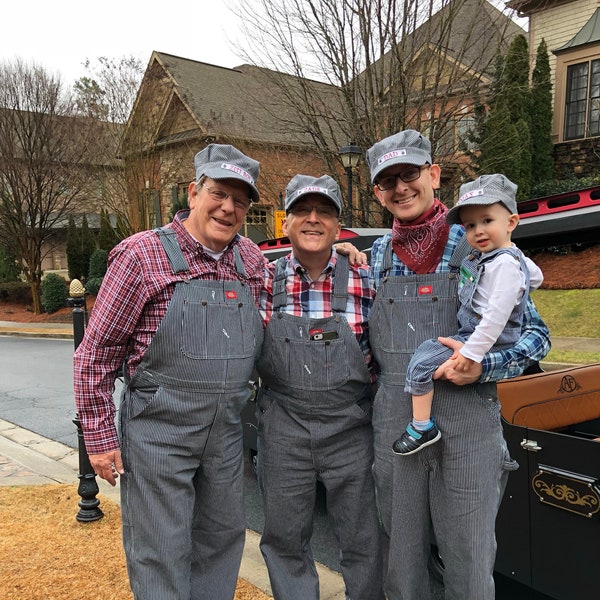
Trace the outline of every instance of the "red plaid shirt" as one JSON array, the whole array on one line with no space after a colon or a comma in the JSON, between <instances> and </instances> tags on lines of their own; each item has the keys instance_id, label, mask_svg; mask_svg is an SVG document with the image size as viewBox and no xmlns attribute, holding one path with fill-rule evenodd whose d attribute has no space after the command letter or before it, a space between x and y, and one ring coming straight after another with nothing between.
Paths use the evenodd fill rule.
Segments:
<instances>
[{"instance_id":1,"label":"red plaid shirt","mask_svg":"<svg viewBox=\"0 0 600 600\"><path fill-rule=\"evenodd\" d=\"M234 264L233 245L238 245L247 273L246 281L257 303L264 280L265 259L253 242L240 236L236 237L217 262L209 256L183 226L188 211L181 211L168 227L175 231L184 256L190 268L188 272L174 274L158 236L152 231L141 232L128 238L115 247L109 256L109 266L96 300L85 335L74 356L74 388L76 405L83 429L87 452L93 455L120 448L114 421L115 408L112 396L115 380L125 359L129 375L134 373L166 312L177 282L187 278L234 281L239 279Z\"/></svg>"}]
</instances>

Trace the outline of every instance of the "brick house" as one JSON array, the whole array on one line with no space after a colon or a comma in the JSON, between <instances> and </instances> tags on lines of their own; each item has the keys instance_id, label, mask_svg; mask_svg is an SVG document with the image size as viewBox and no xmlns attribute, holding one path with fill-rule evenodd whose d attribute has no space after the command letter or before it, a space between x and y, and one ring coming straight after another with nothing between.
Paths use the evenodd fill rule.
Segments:
<instances>
[{"instance_id":1,"label":"brick house","mask_svg":"<svg viewBox=\"0 0 600 600\"><path fill-rule=\"evenodd\" d=\"M148 149L143 165L134 176L150 206L140 212L147 216L141 228L148 228L168 221L172 204L187 197L187 187L195 175L193 160L196 153L211 142L231 144L261 162L261 174L258 182L262 200L250 209L242 232L256 240L274 236L276 230L275 211L280 207L287 182L298 172L317 176L327 171L322 162L315 157L314 149L308 136L292 135L285 124L294 118L288 106L280 101L271 81L260 68L246 65L230 69L154 51L152 55L124 136L121 154L127 157L126 147L130 147L132 156L140 146ZM311 82L315 94L335 98L339 91L325 83Z\"/></svg>"}]
</instances>

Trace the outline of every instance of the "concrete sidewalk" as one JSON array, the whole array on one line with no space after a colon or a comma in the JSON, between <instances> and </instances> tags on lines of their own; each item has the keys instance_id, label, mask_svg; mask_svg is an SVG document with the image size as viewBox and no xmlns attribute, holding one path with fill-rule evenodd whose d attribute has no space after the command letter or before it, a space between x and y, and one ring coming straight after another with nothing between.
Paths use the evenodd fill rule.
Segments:
<instances>
[{"instance_id":1,"label":"concrete sidewalk","mask_svg":"<svg viewBox=\"0 0 600 600\"><path fill-rule=\"evenodd\" d=\"M61 483L72 484L77 490L79 465L78 451L70 447L54 441L0 419L0 486L41 485ZM267 571L259 547L259 534L251 530L247 530L245 547L239 576L266 593L271 594ZM345 600L343 580L340 574L317 563L322 600ZM118 483L114 488L100 478L96 479L101 494L118 504L120 501ZM74 499L73 512L74 520L78 510L77 503Z\"/></svg>"}]
</instances>

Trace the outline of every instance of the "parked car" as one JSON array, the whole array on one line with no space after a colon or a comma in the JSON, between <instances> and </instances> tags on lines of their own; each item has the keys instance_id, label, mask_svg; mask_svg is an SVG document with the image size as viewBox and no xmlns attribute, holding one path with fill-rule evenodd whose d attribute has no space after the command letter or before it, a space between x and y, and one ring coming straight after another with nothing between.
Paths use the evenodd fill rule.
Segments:
<instances>
[{"instance_id":1,"label":"parked car","mask_svg":"<svg viewBox=\"0 0 600 600\"><path fill-rule=\"evenodd\" d=\"M511 455L520 465L519 469L511 473L499 513L496 526L498 549L495 567L498 572L552 598L563 600L590 598L599 593L600 583L600 363L525 376L498 383L498 394L501 401L504 433Z\"/></svg>"}]
</instances>

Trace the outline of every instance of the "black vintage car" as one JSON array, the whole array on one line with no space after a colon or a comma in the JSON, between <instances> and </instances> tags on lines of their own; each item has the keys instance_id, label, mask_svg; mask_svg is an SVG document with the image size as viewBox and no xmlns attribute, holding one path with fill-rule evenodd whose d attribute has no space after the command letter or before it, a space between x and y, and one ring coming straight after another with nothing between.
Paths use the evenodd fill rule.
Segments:
<instances>
[{"instance_id":1,"label":"black vintage car","mask_svg":"<svg viewBox=\"0 0 600 600\"><path fill-rule=\"evenodd\" d=\"M520 468L511 473L498 517L496 529L498 544L495 570L557 600L570 600L599 597L600 591L600 363L537 374L499 382L498 392L502 406L504 434L512 457L518 461Z\"/></svg>"}]
</instances>

